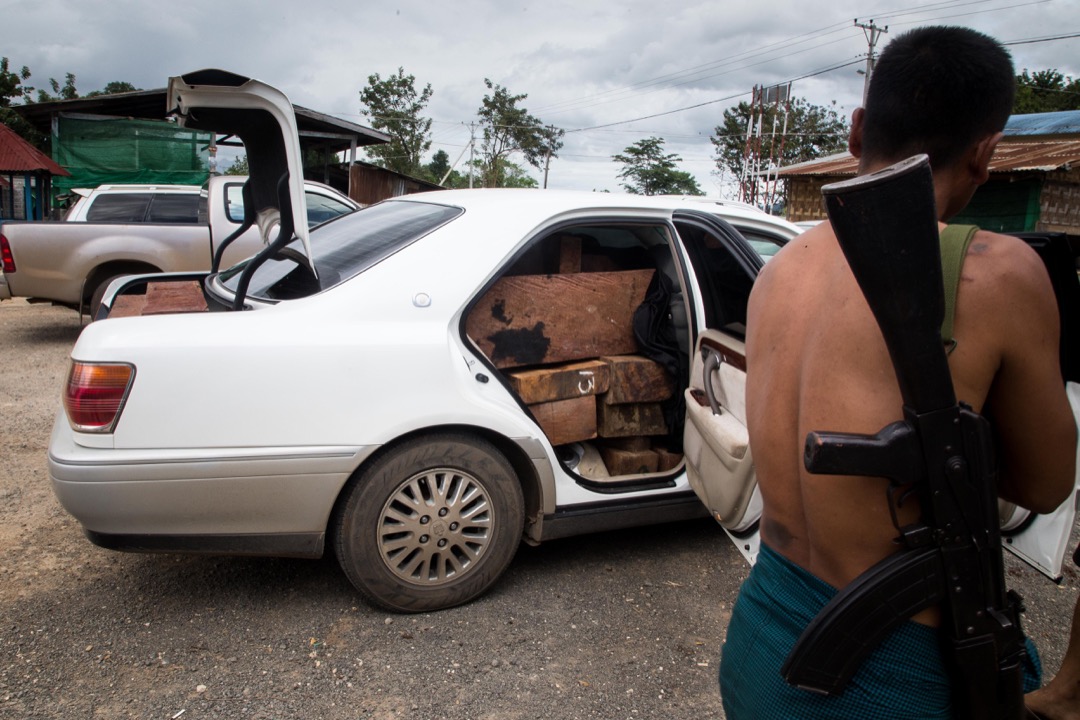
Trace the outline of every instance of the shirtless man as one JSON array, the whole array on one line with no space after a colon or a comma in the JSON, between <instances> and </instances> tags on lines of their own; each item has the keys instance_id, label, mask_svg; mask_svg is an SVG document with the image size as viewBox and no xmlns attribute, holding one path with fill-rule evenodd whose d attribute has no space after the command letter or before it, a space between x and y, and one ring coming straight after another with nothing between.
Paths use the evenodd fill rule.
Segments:
<instances>
[{"instance_id":1,"label":"shirtless man","mask_svg":"<svg viewBox=\"0 0 1080 720\"><path fill-rule=\"evenodd\" d=\"M843 694L829 699L785 685L778 670L802 629L833 594L878 561L898 550L882 478L810 475L803 466L803 445L808 431L819 430L872 434L901 417L901 397L883 338L827 222L794 239L764 267L751 294L747 326L747 421L764 508L761 525L762 551L734 609L720 668L721 693L728 719L788 717L950 718L948 682L937 647L937 608L923 612L889 636L867 660ZM1058 310L1047 274L1035 253L1015 238L979 231L966 256L957 299L950 367L957 397L992 419L999 442L1001 496L1037 512L1050 512L1068 496L1073 482L1076 431L1058 365ZM859 161L859 174L868 174L917 153L929 154L939 219L942 223L960 211L988 176L988 165L1011 109L1015 79L1009 54L989 37L964 28L917 28L893 40L882 53L874 72L866 105L853 113L849 149ZM901 511L900 524L916 520L919 510L912 500Z\"/></svg>"}]
</instances>

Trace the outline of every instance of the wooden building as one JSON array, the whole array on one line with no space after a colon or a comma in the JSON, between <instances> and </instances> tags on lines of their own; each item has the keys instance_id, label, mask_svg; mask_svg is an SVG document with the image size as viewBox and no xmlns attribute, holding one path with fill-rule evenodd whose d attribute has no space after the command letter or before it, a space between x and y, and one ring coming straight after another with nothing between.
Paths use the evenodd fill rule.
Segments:
<instances>
[{"instance_id":1,"label":"wooden building","mask_svg":"<svg viewBox=\"0 0 1080 720\"><path fill-rule=\"evenodd\" d=\"M987 229L1002 232L1033 231L1055 231L1080 236L1080 110L1012 116L1006 126L1004 139L998 146L990 166L990 180L977 191L970 204L954 221L977 224ZM857 162L848 152L783 168L778 175L786 184L786 218L793 222L823 220L826 216L820 190L823 185L853 177L857 170Z\"/></svg>"},{"instance_id":2,"label":"wooden building","mask_svg":"<svg viewBox=\"0 0 1080 720\"><path fill-rule=\"evenodd\" d=\"M0 122L0 219L42 220L48 216L51 177L55 175L67 176L68 172L5 125Z\"/></svg>"}]
</instances>

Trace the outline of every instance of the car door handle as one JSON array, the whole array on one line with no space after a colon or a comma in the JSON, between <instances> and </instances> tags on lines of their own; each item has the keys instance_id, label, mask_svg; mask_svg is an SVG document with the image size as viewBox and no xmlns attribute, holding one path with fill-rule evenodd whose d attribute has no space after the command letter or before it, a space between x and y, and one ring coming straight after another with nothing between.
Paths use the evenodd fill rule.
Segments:
<instances>
[{"instance_id":1,"label":"car door handle","mask_svg":"<svg viewBox=\"0 0 1080 720\"><path fill-rule=\"evenodd\" d=\"M719 368L724 359L721 355L710 349L703 349L702 353L704 357L703 378L704 391L710 407L714 415L722 415L722 410L716 396L713 381L713 376L718 374Z\"/></svg>"}]
</instances>

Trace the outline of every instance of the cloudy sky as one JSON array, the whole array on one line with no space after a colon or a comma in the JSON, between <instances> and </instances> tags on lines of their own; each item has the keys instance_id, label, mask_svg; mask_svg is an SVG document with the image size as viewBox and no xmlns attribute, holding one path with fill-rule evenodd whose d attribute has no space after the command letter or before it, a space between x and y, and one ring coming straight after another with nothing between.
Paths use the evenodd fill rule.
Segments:
<instances>
[{"instance_id":1,"label":"cloudy sky","mask_svg":"<svg viewBox=\"0 0 1080 720\"><path fill-rule=\"evenodd\" d=\"M357 95L372 72L387 77L401 67L435 91L427 111L433 122L433 147L457 158L469 141L469 127L486 92L485 77L528 99L521 104L541 120L566 130L565 147L550 168L549 187L619 191L618 166L610 157L642 138L659 136L710 196L725 192L709 138L726 108L749 98L753 86L793 82L792 93L816 104L835 104L848 117L861 97L868 38L854 21L888 27L877 49L898 33L922 24L964 24L992 35L1008 45L1018 70L1055 68L1072 77L1080 76L1080 0L829 0L751 0L746 2L547 0L406 0L382 2L359 0L187 0L181 3L152 0L0 0L4 29L0 53L16 68L29 66L35 87L74 72L81 94L100 88L110 81L128 81L140 89L163 88L169 76L213 66L262 80L283 90L297 104L366 125Z\"/></svg>"}]
</instances>

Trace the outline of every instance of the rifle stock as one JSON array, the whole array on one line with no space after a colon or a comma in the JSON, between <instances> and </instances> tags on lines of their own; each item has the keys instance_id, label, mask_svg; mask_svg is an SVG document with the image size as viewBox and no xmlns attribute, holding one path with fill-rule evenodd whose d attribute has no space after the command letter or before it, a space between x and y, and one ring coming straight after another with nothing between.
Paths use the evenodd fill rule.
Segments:
<instances>
[{"instance_id":1,"label":"rifle stock","mask_svg":"<svg viewBox=\"0 0 1080 720\"><path fill-rule=\"evenodd\" d=\"M951 673L957 716L963 718L1020 718L1024 710L1020 672L1024 640L1018 622L1019 598L1005 589L996 504L996 482L991 431L985 419L957 402L940 333L944 307L938 234L931 170L926 156L916 156L877 173L823 188L828 213L839 244L879 326L895 369L905 416L873 436L815 432L807 436L804 465L812 473L879 476L914 490L920 502L921 521L899 529L904 549L878 563L841 590L804 631L781 670L788 683L830 695L841 693L864 659L892 629L921 610L936 604L943 608L944 656Z\"/></svg>"}]
</instances>

